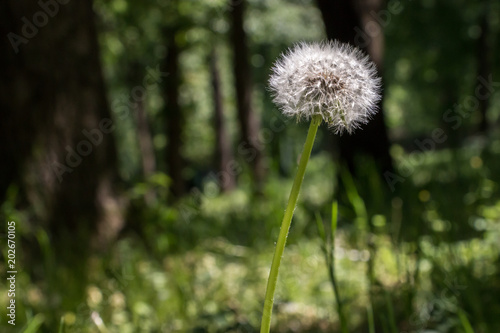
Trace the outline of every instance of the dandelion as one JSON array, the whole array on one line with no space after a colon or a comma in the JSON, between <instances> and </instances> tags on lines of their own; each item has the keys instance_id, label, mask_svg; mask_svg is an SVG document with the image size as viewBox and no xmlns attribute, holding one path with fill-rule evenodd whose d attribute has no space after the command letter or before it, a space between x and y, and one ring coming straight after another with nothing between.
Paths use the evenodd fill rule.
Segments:
<instances>
[{"instance_id":1,"label":"dandelion","mask_svg":"<svg viewBox=\"0 0 500 333\"><path fill-rule=\"evenodd\" d=\"M318 43L300 43L283 55L275 64L269 83L274 96L274 101L286 116L309 120L315 115L319 115L336 133L351 132L361 124L366 123L377 110L376 106L380 98L380 89L381 81L378 77L375 65L357 48L334 41Z\"/></svg>"},{"instance_id":2,"label":"dandelion","mask_svg":"<svg viewBox=\"0 0 500 333\"><path fill-rule=\"evenodd\" d=\"M273 93L274 101L284 114L299 120L305 119L311 121L306 140L283 219L275 250L267 285L261 327L261 333L268 333L270 329L272 310L279 268L291 222L305 172L319 124L323 121L337 133L341 134L345 131L350 133L362 124L366 123L375 112L377 103L380 99L381 80L377 77L375 65L358 49L335 41L319 43L302 43L297 45L282 56L276 63L269 81L270 88Z\"/></svg>"}]
</instances>

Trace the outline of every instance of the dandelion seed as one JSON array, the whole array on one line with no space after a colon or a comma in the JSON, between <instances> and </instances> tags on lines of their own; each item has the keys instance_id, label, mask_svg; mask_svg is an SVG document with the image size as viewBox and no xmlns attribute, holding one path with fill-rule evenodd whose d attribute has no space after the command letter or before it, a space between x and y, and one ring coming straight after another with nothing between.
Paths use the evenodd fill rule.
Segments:
<instances>
[{"instance_id":1,"label":"dandelion seed","mask_svg":"<svg viewBox=\"0 0 500 333\"><path fill-rule=\"evenodd\" d=\"M303 119L310 120L313 115L319 115L335 132L340 134L344 131L351 132L362 124L366 123L377 110L377 103L380 99L381 81L377 74L375 65L358 49L349 45L335 41L316 43L300 43L282 55L273 68L269 83L273 96L274 101L284 114L299 120Z\"/></svg>"}]
</instances>

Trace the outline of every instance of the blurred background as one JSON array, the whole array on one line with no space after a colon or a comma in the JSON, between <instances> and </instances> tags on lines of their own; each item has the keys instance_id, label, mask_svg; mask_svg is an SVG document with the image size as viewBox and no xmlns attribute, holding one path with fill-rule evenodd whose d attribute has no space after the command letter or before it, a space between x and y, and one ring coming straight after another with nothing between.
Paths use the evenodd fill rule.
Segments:
<instances>
[{"instance_id":1,"label":"blurred background","mask_svg":"<svg viewBox=\"0 0 500 333\"><path fill-rule=\"evenodd\" d=\"M7 323L8 283L0 283L0 331L4 332L258 332L267 277L280 224L308 125L284 118L272 103L267 83L272 64L283 51L298 42L335 39L358 46L375 61L384 82L379 114L354 135L336 136L323 125L319 131L293 221L278 283L273 320L274 332L341 332L336 304L342 303L349 332L500 332L500 294L500 120L500 0L212 0L4 1L0 3L0 157L1 272L7 272L7 220L16 222L16 327ZM332 202L339 201L337 232L332 237ZM340 292L337 300L332 288L335 283Z\"/></svg>"}]
</instances>

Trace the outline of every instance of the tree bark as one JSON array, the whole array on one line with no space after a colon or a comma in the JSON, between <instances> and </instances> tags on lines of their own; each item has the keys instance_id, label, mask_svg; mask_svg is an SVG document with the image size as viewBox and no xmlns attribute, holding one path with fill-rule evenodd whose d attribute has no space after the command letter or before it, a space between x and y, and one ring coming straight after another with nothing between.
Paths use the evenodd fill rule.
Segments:
<instances>
[{"instance_id":1,"label":"tree bark","mask_svg":"<svg viewBox=\"0 0 500 333\"><path fill-rule=\"evenodd\" d=\"M384 41L382 29L377 21L369 14L380 10L382 0L317 0L317 4L322 14L328 39L334 39L357 46L367 52L376 65L380 74L382 73ZM383 103L382 99L378 105L379 110L370 122L352 135L344 135L339 139L340 157L349 167L352 173L356 171L354 167L356 156L361 154L370 156L376 163L381 175L387 170L392 170L392 161L389 151L390 145L384 120ZM367 31L363 28L368 27L379 27L378 31Z\"/></svg>"},{"instance_id":2,"label":"tree bark","mask_svg":"<svg viewBox=\"0 0 500 333\"><path fill-rule=\"evenodd\" d=\"M147 114L146 105L146 101L143 99L137 101L134 107L135 110L139 147L141 151L141 156L143 175L144 179L147 179L155 173L156 169L156 161L154 147Z\"/></svg>"},{"instance_id":3,"label":"tree bark","mask_svg":"<svg viewBox=\"0 0 500 333\"><path fill-rule=\"evenodd\" d=\"M234 159L230 140L227 131L224 115L223 98L221 88L221 84L216 50L214 47L212 50L210 62L210 67L212 82L214 106L214 121L216 137L216 141L215 164L217 168L219 177L217 177L220 183L219 185L223 192L229 191L235 188L236 184L235 176L231 164Z\"/></svg>"},{"instance_id":4,"label":"tree bark","mask_svg":"<svg viewBox=\"0 0 500 333\"><path fill-rule=\"evenodd\" d=\"M185 163L182 154L182 136L184 124L184 118L178 101L180 83L179 62L179 53L180 51L175 39L177 29L171 27L166 29L164 33L167 37L167 48L168 52L163 65L163 71L167 72L168 76L165 81L164 89L165 105L166 133L167 137L166 163L168 174L172 180L171 191L175 199L180 197L186 193L186 187L183 172Z\"/></svg>"},{"instance_id":5,"label":"tree bark","mask_svg":"<svg viewBox=\"0 0 500 333\"><path fill-rule=\"evenodd\" d=\"M245 160L251 164L254 179L257 191L260 191L265 174L265 170L262 152L263 147L260 144L258 138L260 127L260 122L252 108L252 85L251 72L248 57L249 53L246 36L244 29L244 15L246 0L230 0L232 28L231 39L233 49L234 59L233 63L238 113L241 131L241 142L238 148L238 152Z\"/></svg>"},{"instance_id":6,"label":"tree bark","mask_svg":"<svg viewBox=\"0 0 500 333\"><path fill-rule=\"evenodd\" d=\"M0 57L0 106L2 110L0 124L1 155L6 163L1 163L4 170L0 176L0 197L5 198L6 188L11 184L16 184L23 190L26 200L35 209L36 219L48 222L52 243L70 253L81 250L82 258L89 245L89 235L95 235L93 245L103 246L115 237L122 226L122 220L115 190L115 184L118 179L116 151L113 135L114 126L106 98L99 56L99 49L91 1L60 3L54 2L52 7L43 7L37 2L24 0L20 1L3 1L0 5L1 34L8 37L2 39Z\"/></svg>"},{"instance_id":7,"label":"tree bark","mask_svg":"<svg viewBox=\"0 0 500 333\"><path fill-rule=\"evenodd\" d=\"M142 165L142 172L144 180L147 181L156 171L156 159L152 136L150 129L146 107L146 99L147 93L144 91L144 97L135 102L134 107L137 133ZM144 195L144 200L147 204L151 204L155 201L156 195L156 191L152 188L148 188L147 192Z\"/></svg>"},{"instance_id":8,"label":"tree bark","mask_svg":"<svg viewBox=\"0 0 500 333\"><path fill-rule=\"evenodd\" d=\"M489 2L486 0L480 18L480 22L481 34L478 40L477 58L478 76L487 79L491 72L491 51L490 36L491 30L488 17L490 8ZM479 110L481 117L479 128L479 132L486 132L488 129L487 111L490 103L490 96L483 98L479 98Z\"/></svg>"},{"instance_id":9,"label":"tree bark","mask_svg":"<svg viewBox=\"0 0 500 333\"><path fill-rule=\"evenodd\" d=\"M142 172L144 179L148 179L156 170L156 162L155 153L149 121L146 107L147 103L147 89L138 90L136 91L141 91L141 93L132 93L131 100L133 107L134 115L137 131L137 136L141 157ZM146 71L140 63L135 60L130 66L129 73L127 77L130 89L134 92L134 87L138 87L138 84L144 81Z\"/></svg>"}]
</instances>

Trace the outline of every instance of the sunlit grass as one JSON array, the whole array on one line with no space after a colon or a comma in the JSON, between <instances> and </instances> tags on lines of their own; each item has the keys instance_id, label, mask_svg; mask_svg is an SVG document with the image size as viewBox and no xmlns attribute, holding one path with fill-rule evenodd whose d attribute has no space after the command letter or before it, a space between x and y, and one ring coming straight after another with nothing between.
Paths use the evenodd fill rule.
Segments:
<instances>
[{"instance_id":1,"label":"sunlit grass","mask_svg":"<svg viewBox=\"0 0 500 333\"><path fill-rule=\"evenodd\" d=\"M243 187L230 195L198 198L189 204L202 203L190 220L182 220L178 207L151 208L146 216L143 237L131 234L120 240L107 253L90 256L85 275L80 281L60 279L68 268L57 266L50 250L50 243L41 228L21 230L22 237L37 240L42 259L31 277L25 269L17 277L17 320L22 332L38 331L43 332L183 332L197 329L209 332L224 330L256 332L260 321L261 307L272 247L269 238L277 232L276 218L283 211L272 207L281 206L268 200L251 199ZM390 203L390 212L369 213L369 221L373 224L375 291L373 314L376 332L388 332L396 325L399 330L422 329L465 331L478 327L494 331L499 328L495 318L500 311L498 278L500 243L500 201L497 196L498 178L492 171L494 164L485 153L472 151L462 156L459 176L467 180L466 191L449 190L435 180L404 187ZM283 262L287 269L282 272L277 288L273 326L275 332L309 331L313 332L339 330L335 301L312 211L321 211L325 220L330 219L322 208L328 204L318 200L317 190L332 195L332 185L324 182L319 171L332 172L325 156L314 156L310 162L313 173L304 188L303 204L298 207ZM367 265L370 255L366 243L356 238L359 226L350 206L344 203L340 215L335 245L336 275L345 305L350 332L368 332L369 307ZM275 194L290 183L274 176L265 190L267 197L282 203L287 199ZM437 154L426 160L417 173L445 167ZM85 298L78 301L62 291L76 288L84 281ZM454 228L458 214L467 222L469 232ZM248 235L238 226L243 221L251 221L252 225ZM7 289L3 283L0 287L0 302L6 304ZM9 208L7 202L2 208L18 218L25 215ZM260 209L253 216L244 208L256 204ZM474 156L481 156L484 165L478 170ZM394 231L394 224L400 218L400 232ZM18 332L2 325L2 332ZM5 310L0 308L0 315L5 317ZM462 207L452 204L463 201ZM3 261L0 268L6 270Z\"/></svg>"}]
</instances>

